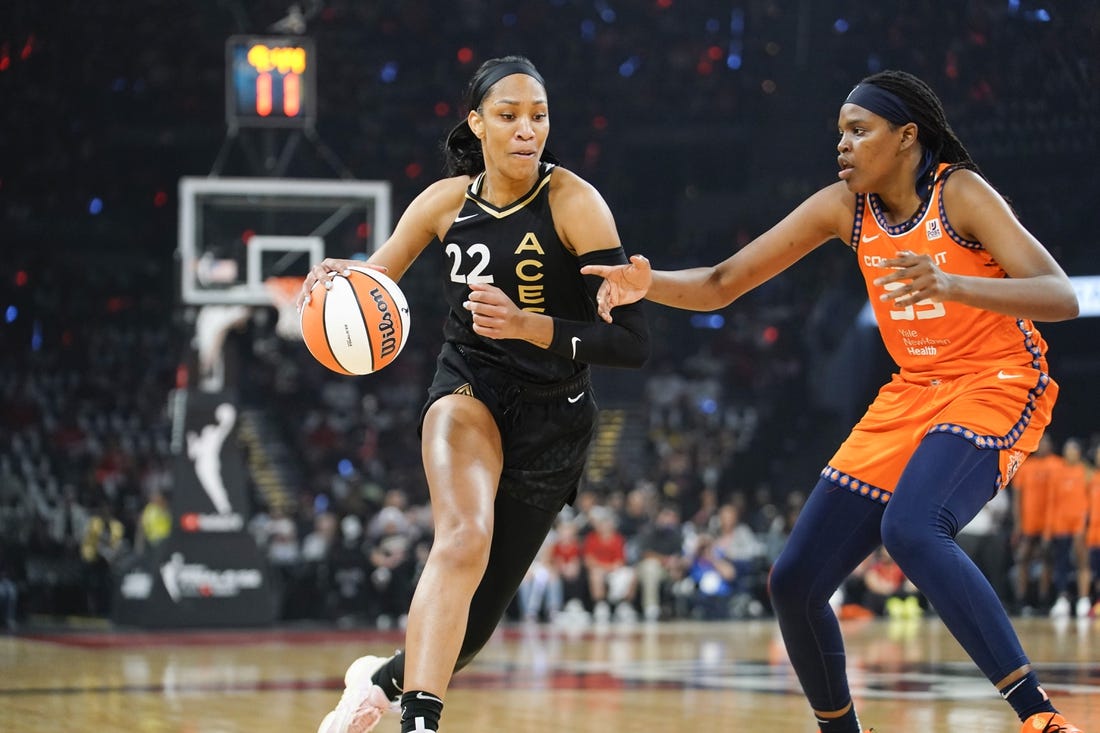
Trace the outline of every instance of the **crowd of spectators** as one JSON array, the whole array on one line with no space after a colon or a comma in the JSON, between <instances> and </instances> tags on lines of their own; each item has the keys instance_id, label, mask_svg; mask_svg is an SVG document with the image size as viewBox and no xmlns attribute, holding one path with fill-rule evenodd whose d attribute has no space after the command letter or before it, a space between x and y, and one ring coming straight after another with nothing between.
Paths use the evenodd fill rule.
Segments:
<instances>
[{"instance_id":1,"label":"crowd of spectators","mask_svg":"<svg viewBox=\"0 0 1100 733\"><path fill-rule=\"evenodd\" d=\"M577 503L564 512L515 601L515 617L578 623L666 618L734 618L768 613L765 575L800 507L807 480L773 485L774 472L756 470L757 482L744 479L760 466L754 452L767 452L773 461L795 460L773 437L768 425L775 408L762 390L730 388L705 343L675 367L667 356L647 371L637 395L623 404L643 427L641 447L600 481L587 480ZM172 316L170 303L150 297L142 307L112 307L103 292L38 310L47 331L79 311L101 306L99 327L75 330L64 348L26 351L18 360L10 350L2 389L4 449L0 451L0 605L7 623L38 614L108 614L114 562L129 552L142 552L166 537L172 525L172 480L166 397L176 383L179 360L188 350L188 331ZM283 592L281 618L399 625L431 542L431 516L416 443L416 416L431 366L430 349L413 349L392 367L366 379L335 378L312 361L300 344L273 336L268 316L234 334L228 342L244 349L248 380L240 388L241 401L271 405L302 470L303 482L289 511L267 506L257 493L249 526ZM1008 505L1016 486L989 504L959 539L990 576L1005 603L1047 610L1059 597L1076 598L1079 592L1064 579L1076 556L1060 557L1058 579L1023 598L1016 593L1010 547L1016 517ZM875 557L859 570L838 600L849 613L886 612L890 597L910 595L905 614L919 601L886 557Z\"/></svg>"},{"instance_id":2,"label":"crowd of spectators","mask_svg":"<svg viewBox=\"0 0 1100 733\"><path fill-rule=\"evenodd\" d=\"M393 182L395 212L439 172L438 141L456 116L460 85L482 59L503 53L526 52L546 75L554 103L553 150L608 195L626 245L669 267L711 262L743 244L810 191L831 180L836 106L854 80L878 68L901 67L923 76L940 93L962 140L1071 274L1093 274L1089 235L1100 124L1100 9L1082 0L1045 9L1032 2L913 3L892 16L866 4L709 3L461 2L449 22L439 23L433 2L303 2L319 52L319 131L346 173ZM118 558L161 542L173 524L168 398L190 349L189 313L175 298L175 187L179 176L207 174L224 140L223 40L235 32L263 32L286 13L285 2L179 4L151 0L122 6L14 2L0 14L0 240L4 254L0 351L0 611L8 624L35 614L107 614L111 568ZM762 580L802 497L839 434L814 394L812 364L835 349L863 299L844 248L834 246L712 319L651 307L655 355L642 376L596 375L602 406L630 411L641 440L564 515L517 600L516 615L541 618L722 617L768 612ZM257 493L250 528L286 590L281 615L398 624L430 540L430 514L417 446L416 419L437 349L436 263L425 262L403 280L420 323L398 362L366 380L337 379L312 362L299 344L280 341L259 315L233 339L247 368L239 399L267 410L302 470L290 508L268 506ZM290 166L294 176L338 175L307 149ZM972 533L1000 536L1003 514ZM231 159L224 173L263 175Z\"/></svg>"},{"instance_id":3,"label":"crowd of spectators","mask_svg":"<svg viewBox=\"0 0 1100 733\"><path fill-rule=\"evenodd\" d=\"M628 491L607 494L585 489L575 504L563 511L522 585L511 609L512 618L582 624L667 619L723 619L757 617L768 613L765 576L800 506L801 494L792 494L780 505L770 502L755 507L736 497L720 505L709 506L684 520L676 504L664 499L654 485L644 482ZM389 490L379 508L365 521L358 513L315 512L310 521L260 511L249 525L285 590L283 619L322 619L347 624L371 624L383 629L401 625L431 542L431 510L428 504L410 503L404 491Z\"/></svg>"}]
</instances>

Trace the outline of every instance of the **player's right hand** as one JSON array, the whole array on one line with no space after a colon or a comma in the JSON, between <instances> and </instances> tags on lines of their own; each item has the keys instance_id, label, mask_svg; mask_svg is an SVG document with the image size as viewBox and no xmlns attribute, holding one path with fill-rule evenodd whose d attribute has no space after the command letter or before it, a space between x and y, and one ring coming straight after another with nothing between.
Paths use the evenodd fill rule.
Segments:
<instances>
[{"instance_id":1,"label":"player's right hand","mask_svg":"<svg viewBox=\"0 0 1100 733\"><path fill-rule=\"evenodd\" d=\"M364 267L386 273L388 268L361 260L326 258L319 263L313 266L305 278L296 303L297 309L300 313L302 309L310 300L310 293L312 289L318 282L322 283L327 290L332 288L332 278L339 274L348 276L350 267Z\"/></svg>"},{"instance_id":2,"label":"player's right hand","mask_svg":"<svg viewBox=\"0 0 1100 733\"><path fill-rule=\"evenodd\" d=\"M608 323L612 322L611 310L615 307L635 302L644 298L652 282L652 272L648 259L642 255L632 255L628 265L587 265L581 268L581 273L587 275L596 275L604 278L597 295L597 310L600 317Z\"/></svg>"}]
</instances>

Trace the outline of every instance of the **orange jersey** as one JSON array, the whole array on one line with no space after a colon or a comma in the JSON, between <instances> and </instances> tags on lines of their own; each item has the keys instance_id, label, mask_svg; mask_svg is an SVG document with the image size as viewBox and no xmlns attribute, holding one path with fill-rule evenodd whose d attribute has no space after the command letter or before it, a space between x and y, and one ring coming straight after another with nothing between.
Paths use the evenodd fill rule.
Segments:
<instances>
[{"instance_id":1,"label":"orange jersey","mask_svg":"<svg viewBox=\"0 0 1100 733\"><path fill-rule=\"evenodd\" d=\"M883 342L906 380L927 383L959 377L993 367L1004 368L1003 379L1034 379L1047 369L1045 358L1046 344L1032 322L953 302L937 303L927 299L905 308L879 299L886 291L904 286L901 282L876 285L872 281L888 273L880 264L904 250L928 255L944 273L1004 279L1007 275L979 242L963 239L950 225L942 201L943 187L955 168L941 164L933 190L923 207L908 221L895 226L887 223L878 198L873 194L858 195L851 244L856 253Z\"/></svg>"},{"instance_id":2,"label":"orange jersey","mask_svg":"<svg viewBox=\"0 0 1100 733\"><path fill-rule=\"evenodd\" d=\"M883 341L901 370L879 392L870 407L822 472L823 479L882 503L889 501L897 482L924 435L944 431L964 438L981 450L999 450L999 472L990 491L1006 486L1025 456L1035 450L1048 423L1059 388L1047 373L1046 344L1031 322L952 302L938 303L928 300L904 308L880 300L879 295L901 284L873 285L873 281L887 272L880 263L904 250L929 255L945 273L1002 279L1007 275L978 242L963 239L951 226L942 203L943 187L953 168L941 164L935 186L920 210L907 222L894 227L886 222L878 198L872 194L857 196L851 244L856 252Z\"/></svg>"},{"instance_id":3,"label":"orange jersey","mask_svg":"<svg viewBox=\"0 0 1100 733\"><path fill-rule=\"evenodd\" d=\"M1012 486L1017 495L1018 517L1018 530L1024 535L1040 535L1044 533L1048 524L1047 519L1054 476L1061 460L1059 456L1051 454L1043 456L1033 456L1022 464L1012 482Z\"/></svg>"},{"instance_id":4,"label":"orange jersey","mask_svg":"<svg viewBox=\"0 0 1100 733\"><path fill-rule=\"evenodd\" d=\"M1053 536L1078 534L1085 528L1086 513L1088 509L1088 478L1085 463L1070 464L1059 458L1058 462L1052 473L1048 498L1046 533Z\"/></svg>"},{"instance_id":5,"label":"orange jersey","mask_svg":"<svg viewBox=\"0 0 1100 733\"><path fill-rule=\"evenodd\" d=\"M1088 490L1089 500L1088 527L1086 538L1086 543L1089 548L1100 548L1100 466L1092 472Z\"/></svg>"}]
</instances>

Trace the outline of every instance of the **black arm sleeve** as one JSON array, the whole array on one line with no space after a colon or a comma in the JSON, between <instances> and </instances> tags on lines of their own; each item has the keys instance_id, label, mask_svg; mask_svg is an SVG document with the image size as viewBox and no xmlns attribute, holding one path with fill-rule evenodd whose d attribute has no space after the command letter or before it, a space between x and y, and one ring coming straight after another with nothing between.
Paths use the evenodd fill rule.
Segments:
<instances>
[{"instance_id":1,"label":"black arm sleeve","mask_svg":"<svg viewBox=\"0 0 1100 733\"><path fill-rule=\"evenodd\" d=\"M582 362L599 365L633 368L640 368L649 357L650 350L648 324L640 302L616 307L614 311L614 322L609 324L600 319L588 322L554 318L554 333L549 348L553 353ZM591 252L579 256L580 265L610 265L627 264L628 260L622 247ZM599 276L584 276L586 288L593 304L602 281Z\"/></svg>"}]
</instances>

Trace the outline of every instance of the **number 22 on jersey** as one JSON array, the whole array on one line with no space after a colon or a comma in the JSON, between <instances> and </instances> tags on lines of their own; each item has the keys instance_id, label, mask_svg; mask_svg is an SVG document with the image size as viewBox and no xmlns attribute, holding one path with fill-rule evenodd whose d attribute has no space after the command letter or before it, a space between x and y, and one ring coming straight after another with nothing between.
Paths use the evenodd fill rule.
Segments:
<instances>
[{"instance_id":1,"label":"number 22 on jersey","mask_svg":"<svg viewBox=\"0 0 1100 733\"><path fill-rule=\"evenodd\" d=\"M494 283L493 274L483 274L488 267L490 259L490 251L487 245L483 243L476 243L469 245L464 254L459 244L450 243L445 246L445 255L452 260L450 272L450 280L457 283ZM464 275L464 259L472 263Z\"/></svg>"}]
</instances>

